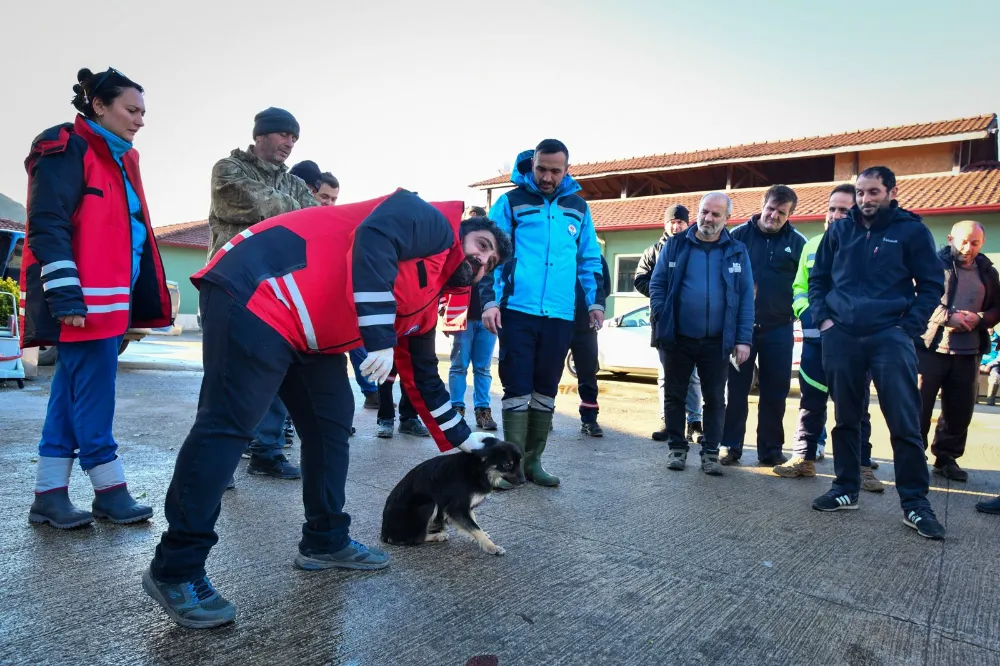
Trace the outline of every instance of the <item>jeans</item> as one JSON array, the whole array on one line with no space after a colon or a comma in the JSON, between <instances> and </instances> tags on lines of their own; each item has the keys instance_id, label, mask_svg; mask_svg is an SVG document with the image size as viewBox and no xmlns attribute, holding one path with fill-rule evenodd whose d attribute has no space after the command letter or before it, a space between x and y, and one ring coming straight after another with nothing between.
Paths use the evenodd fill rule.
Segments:
<instances>
[{"instance_id":1,"label":"jeans","mask_svg":"<svg viewBox=\"0 0 1000 666\"><path fill-rule=\"evenodd\" d=\"M299 354L278 333L219 287L204 281L200 294L203 335L203 377L196 420L176 459L174 473L167 492L164 513L168 525L156 549L151 569L154 578L166 583L192 582L205 575L205 564L210 551L219 539L213 528L220 514L222 497L253 430L267 412L276 392L290 409L301 441L302 492L305 518L298 550L306 555L339 551L349 543L350 516L343 510L349 455L349 439L355 401L346 372L346 354Z\"/></svg>"},{"instance_id":2,"label":"jeans","mask_svg":"<svg viewBox=\"0 0 1000 666\"><path fill-rule=\"evenodd\" d=\"M703 414L703 400L701 383L696 367L691 375L686 396L685 405L688 423L702 422ZM664 390L665 384L665 375L664 370L665 362L662 348L659 352L660 365L658 369L658 388L660 417L661 421L665 420L665 414L664 410L665 400Z\"/></svg>"},{"instance_id":3,"label":"jeans","mask_svg":"<svg viewBox=\"0 0 1000 666\"><path fill-rule=\"evenodd\" d=\"M599 367L597 330L591 328L585 329L578 329L574 331L570 346L577 375L578 391L580 398L579 412L583 423L596 423L599 412L597 374Z\"/></svg>"},{"instance_id":4,"label":"jeans","mask_svg":"<svg viewBox=\"0 0 1000 666\"><path fill-rule=\"evenodd\" d=\"M685 403L689 390L692 371L697 368L704 397L703 439L701 447L701 454L718 454L726 411L725 398L728 360L720 351L722 341L718 337L697 339L678 335L675 343L661 351L665 375L665 421L668 439L668 446L672 449L689 450L685 429Z\"/></svg>"},{"instance_id":5,"label":"jeans","mask_svg":"<svg viewBox=\"0 0 1000 666\"><path fill-rule=\"evenodd\" d=\"M889 430L893 451L897 490L903 510L928 508L929 477L920 429L921 404L917 375L917 358L913 340L899 327L891 327L866 336L854 336L835 325L822 333L823 361L835 407L836 424L832 432L835 473L833 490L857 496L860 488L861 444L861 426L869 373L881 398L879 404Z\"/></svg>"},{"instance_id":6,"label":"jeans","mask_svg":"<svg viewBox=\"0 0 1000 666\"><path fill-rule=\"evenodd\" d=\"M353 349L349 353L350 361L353 368L356 382L362 393L366 395L378 392L378 386L374 383L364 378L361 373L360 366L367 357L367 351L362 347Z\"/></svg>"},{"instance_id":7,"label":"jeans","mask_svg":"<svg viewBox=\"0 0 1000 666\"><path fill-rule=\"evenodd\" d=\"M969 426L973 416L978 395L980 355L950 355L924 349L921 344L917 349L921 402L921 430L923 445L926 451L932 415L939 390L941 395L941 412L938 419L931 451L938 458L957 460L964 454Z\"/></svg>"},{"instance_id":8,"label":"jeans","mask_svg":"<svg viewBox=\"0 0 1000 666\"><path fill-rule=\"evenodd\" d=\"M574 328L573 321L531 315L509 309L503 309L501 316L502 327L499 336L499 374L503 388L503 409L528 410L529 402L542 411L552 411L566 356L569 350Z\"/></svg>"},{"instance_id":9,"label":"jeans","mask_svg":"<svg viewBox=\"0 0 1000 666\"><path fill-rule=\"evenodd\" d=\"M492 380L491 369L493 354L497 339L496 335L489 332L479 320L468 321L466 330L457 332L452 335L451 363L449 374L449 391L452 405L465 408L466 383L467 373L470 361L473 367L474 379L474 408L488 408L490 404L490 391Z\"/></svg>"},{"instance_id":10,"label":"jeans","mask_svg":"<svg viewBox=\"0 0 1000 666\"><path fill-rule=\"evenodd\" d=\"M116 374L121 337L98 340L57 344L57 358L55 372L51 381L50 394L39 446L39 456L58 458L74 458L79 450L80 467L86 471L116 459L117 444L113 438L112 429L115 407Z\"/></svg>"},{"instance_id":11,"label":"jeans","mask_svg":"<svg viewBox=\"0 0 1000 666\"><path fill-rule=\"evenodd\" d=\"M730 449L730 454L738 459L742 454L749 408L748 399L753 379L755 360L759 358L758 383L758 412L757 447L759 460L780 456L784 441L783 421L787 397L790 389L794 339L793 322L765 331L755 328L749 359L737 369L730 366L725 423L722 444Z\"/></svg>"},{"instance_id":12,"label":"jeans","mask_svg":"<svg viewBox=\"0 0 1000 666\"><path fill-rule=\"evenodd\" d=\"M284 442L284 426L288 411L279 397L275 396L266 414L256 429L254 438L250 445L250 453L254 458L271 460L283 454Z\"/></svg>"}]
</instances>

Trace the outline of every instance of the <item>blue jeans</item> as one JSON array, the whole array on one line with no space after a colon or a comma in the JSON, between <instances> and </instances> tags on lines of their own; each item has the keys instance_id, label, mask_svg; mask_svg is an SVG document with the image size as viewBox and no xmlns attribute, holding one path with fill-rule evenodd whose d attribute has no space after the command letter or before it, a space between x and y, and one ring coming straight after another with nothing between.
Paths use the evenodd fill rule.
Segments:
<instances>
[{"instance_id":1,"label":"blue jeans","mask_svg":"<svg viewBox=\"0 0 1000 666\"><path fill-rule=\"evenodd\" d=\"M254 438L250 446L251 455L261 459L272 459L282 454L284 446L284 424L289 412L279 397L275 396L264 417L256 428Z\"/></svg>"},{"instance_id":2,"label":"blue jeans","mask_svg":"<svg viewBox=\"0 0 1000 666\"><path fill-rule=\"evenodd\" d=\"M474 377L474 407L478 409L490 407L490 390L492 381L491 370L492 359L497 337L484 328L481 321L469 321L466 330L454 333L451 354L451 365L449 373L449 391L452 404L457 407L465 407L466 382L468 366L472 362Z\"/></svg>"},{"instance_id":3,"label":"blue jeans","mask_svg":"<svg viewBox=\"0 0 1000 666\"><path fill-rule=\"evenodd\" d=\"M352 349L349 353L351 364L354 370L355 380L364 395L373 394L378 392L378 386L372 382L364 378L360 371L360 366L367 357L367 353L364 347Z\"/></svg>"},{"instance_id":4,"label":"blue jeans","mask_svg":"<svg viewBox=\"0 0 1000 666\"><path fill-rule=\"evenodd\" d=\"M49 400L39 448L39 456L58 458L74 458L79 450L80 465L84 471L115 460L117 447L112 434L115 400L116 375L121 337L98 340L57 344L58 352L55 371L51 383Z\"/></svg>"},{"instance_id":5,"label":"blue jeans","mask_svg":"<svg viewBox=\"0 0 1000 666\"><path fill-rule=\"evenodd\" d=\"M696 366L691 375L686 396L685 407L688 423L703 422L703 396L700 378ZM660 419L665 422L665 375L664 368L665 362L663 350L659 350L660 364L658 371L658 384Z\"/></svg>"}]
</instances>

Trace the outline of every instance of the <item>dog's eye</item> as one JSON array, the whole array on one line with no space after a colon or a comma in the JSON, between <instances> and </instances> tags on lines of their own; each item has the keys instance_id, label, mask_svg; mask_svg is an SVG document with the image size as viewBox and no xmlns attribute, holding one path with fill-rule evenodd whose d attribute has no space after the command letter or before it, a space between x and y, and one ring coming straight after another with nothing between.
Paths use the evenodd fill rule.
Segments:
<instances>
[{"instance_id":1,"label":"dog's eye","mask_svg":"<svg viewBox=\"0 0 1000 666\"><path fill-rule=\"evenodd\" d=\"M508 461L502 465L502 468L506 470L512 468L512 463Z\"/></svg>"}]
</instances>

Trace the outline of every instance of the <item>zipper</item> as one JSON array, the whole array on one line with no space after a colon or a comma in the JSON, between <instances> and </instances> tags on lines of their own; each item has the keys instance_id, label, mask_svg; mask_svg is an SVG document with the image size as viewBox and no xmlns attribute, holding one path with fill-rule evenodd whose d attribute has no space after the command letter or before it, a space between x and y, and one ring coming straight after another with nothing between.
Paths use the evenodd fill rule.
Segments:
<instances>
[{"instance_id":1,"label":"zipper","mask_svg":"<svg viewBox=\"0 0 1000 666\"><path fill-rule=\"evenodd\" d=\"M706 318L705 337L707 337L710 331L710 252L705 250L706 272Z\"/></svg>"},{"instance_id":2,"label":"zipper","mask_svg":"<svg viewBox=\"0 0 1000 666\"><path fill-rule=\"evenodd\" d=\"M539 306L541 316L547 316L543 308L544 307L548 273L551 266L549 261L551 242L551 235L552 213L551 209L552 201L544 198L545 203L547 235L546 241L545 264L545 269L543 272L542 295Z\"/></svg>"},{"instance_id":3,"label":"zipper","mask_svg":"<svg viewBox=\"0 0 1000 666\"><path fill-rule=\"evenodd\" d=\"M118 170L120 175L123 188L123 194L125 198L126 220L129 233L128 252L128 281L130 290L129 297L129 301L128 318L126 326L126 331L122 334L123 336L127 334L132 322L131 317L133 302L133 296L134 286L132 283L132 261L133 245L134 241L133 234L131 213L128 198L128 186L123 164L120 164ZM141 270L141 258L140 260L140 272ZM143 214L147 214L145 210Z\"/></svg>"}]
</instances>

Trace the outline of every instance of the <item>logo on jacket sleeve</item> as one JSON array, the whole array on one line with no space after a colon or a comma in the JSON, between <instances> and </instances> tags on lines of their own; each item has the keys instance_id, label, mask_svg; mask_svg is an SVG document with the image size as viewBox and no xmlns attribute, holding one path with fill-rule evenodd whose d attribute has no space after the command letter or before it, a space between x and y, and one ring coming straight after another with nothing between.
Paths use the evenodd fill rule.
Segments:
<instances>
[{"instance_id":1,"label":"logo on jacket sleeve","mask_svg":"<svg viewBox=\"0 0 1000 666\"><path fill-rule=\"evenodd\" d=\"M408 336L418 331L419 329L419 325L414 325L403 334L406 336Z\"/></svg>"},{"instance_id":2,"label":"logo on jacket sleeve","mask_svg":"<svg viewBox=\"0 0 1000 666\"><path fill-rule=\"evenodd\" d=\"M734 262L730 268L728 269L730 273L741 273L742 271L742 267L740 263L738 262Z\"/></svg>"},{"instance_id":3,"label":"logo on jacket sleeve","mask_svg":"<svg viewBox=\"0 0 1000 666\"><path fill-rule=\"evenodd\" d=\"M567 228L568 232L571 236L576 235L577 231L577 228L575 224L570 223Z\"/></svg>"}]
</instances>

